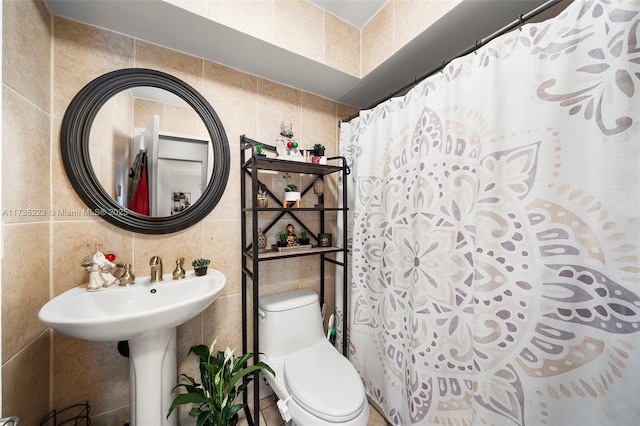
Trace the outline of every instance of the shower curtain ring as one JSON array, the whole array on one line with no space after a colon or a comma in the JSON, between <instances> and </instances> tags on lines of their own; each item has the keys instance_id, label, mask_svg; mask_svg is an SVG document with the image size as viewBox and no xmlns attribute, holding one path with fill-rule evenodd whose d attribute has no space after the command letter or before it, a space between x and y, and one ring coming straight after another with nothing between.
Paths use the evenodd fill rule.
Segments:
<instances>
[{"instance_id":1,"label":"shower curtain ring","mask_svg":"<svg viewBox=\"0 0 640 426\"><path fill-rule=\"evenodd\" d=\"M523 24L524 26L523 14L520 14L519 16L519 20L520 24L519 28L520 32L522 29Z\"/></svg>"},{"instance_id":2,"label":"shower curtain ring","mask_svg":"<svg viewBox=\"0 0 640 426\"><path fill-rule=\"evenodd\" d=\"M475 40L475 48L474 53L477 54L477 51L479 47L479 41L477 40Z\"/></svg>"}]
</instances>

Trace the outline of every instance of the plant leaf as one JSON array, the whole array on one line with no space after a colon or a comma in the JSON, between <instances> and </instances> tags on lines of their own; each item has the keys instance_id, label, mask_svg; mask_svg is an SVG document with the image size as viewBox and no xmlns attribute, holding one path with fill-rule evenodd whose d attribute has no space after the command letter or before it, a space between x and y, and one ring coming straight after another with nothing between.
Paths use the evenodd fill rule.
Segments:
<instances>
[{"instance_id":1,"label":"plant leaf","mask_svg":"<svg viewBox=\"0 0 640 426\"><path fill-rule=\"evenodd\" d=\"M231 379L229 383L229 387L234 387L237 382L245 376L257 370L264 369L268 371L275 376L275 372L267 364L263 362L259 362L258 364L251 366L245 368L237 372Z\"/></svg>"},{"instance_id":2,"label":"plant leaf","mask_svg":"<svg viewBox=\"0 0 640 426\"><path fill-rule=\"evenodd\" d=\"M168 417L178 405L193 403L201 403L206 402L206 397L202 393L196 392L192 392L185 394L180 394L176 396L169 409L167 416Z\"/></svg>"}]
</instances>

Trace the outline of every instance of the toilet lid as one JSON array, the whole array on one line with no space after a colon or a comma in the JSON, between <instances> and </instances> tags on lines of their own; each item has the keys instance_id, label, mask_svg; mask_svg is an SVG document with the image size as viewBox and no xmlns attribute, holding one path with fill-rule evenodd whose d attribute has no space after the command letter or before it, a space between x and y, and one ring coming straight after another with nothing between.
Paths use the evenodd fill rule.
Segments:
<instances>
[{"instance_id":1,"label":"toilet lid","mask_svg":"<svg viewBox=\"0 0 640 426\"><path fill-rule=\"evenodd\" d=\"M323 342L300 351L285 358L284 365L284 378L287 389L295 401L306 410L318 417L331 422L344 422L350 420L358 415L364 407L365 395L361 379L352 364L327 342Z\"/></svg>"}]
</instances>

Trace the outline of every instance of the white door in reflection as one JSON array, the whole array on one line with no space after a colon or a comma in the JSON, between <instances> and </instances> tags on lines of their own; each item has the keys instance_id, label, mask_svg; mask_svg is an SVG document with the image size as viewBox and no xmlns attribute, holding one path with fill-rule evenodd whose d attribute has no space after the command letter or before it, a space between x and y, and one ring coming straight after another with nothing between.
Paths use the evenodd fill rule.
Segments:
<instances>
[{"instance_id":1,"label":"white door in reflection","mask_svg":"<svg viewBox=\"0 0 640 426\"><path fill-rule=\"evenodd\" d=\"M157 154L157 192L151 196L152 205L155 204L157 216L165 217L177 213L197 201L208 182L208 141L176 136L172 136L160 133ZM177 204L176 198L181 195L185 198Z\"/></svg>"},{"instance_id":2,"label":"white door in reflection","mask_svg":"<svg viewBox=\"0 0 640 426\"><path fill-rule=\"evenodd\" d=\"M162 195L157 198L159 216L169 216L178 213L193 204L201 195L203 189L202 184L203 171L206 177L206 168L202 161L192 161L168 159L158 159L158 167L160 172L158 176L158 193Z\"/></svg>"}]
</instances>

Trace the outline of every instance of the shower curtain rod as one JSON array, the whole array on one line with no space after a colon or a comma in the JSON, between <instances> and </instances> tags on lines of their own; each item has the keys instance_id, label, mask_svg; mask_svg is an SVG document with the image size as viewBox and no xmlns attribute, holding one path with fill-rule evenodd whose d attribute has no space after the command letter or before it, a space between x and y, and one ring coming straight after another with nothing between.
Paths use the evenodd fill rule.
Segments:
<instances>
[{"instance_id":1,"label":"shower curtain rod","mask_svg":"<svg viewBox=\"0 0 640 426\"><path fill-rule=\"evenodd\" d=\"M550 0L525 14L521 14L518 19L493 33L487 37L480 40L476 40L474 44L468 48L452 57L447 61L443 60L441 64L420 77L391 93L387 96L376 101L362 110L370 109L380 104L411 89L424 80L442 70L452 61L476 51L482 46L488 43L494 39L518 27L520 27L527 21L562 1L563 0ZM357 117L360 113L356 113L341 121L337 124L344 122L348 122Z\"/></svg>"}]
</instances>

